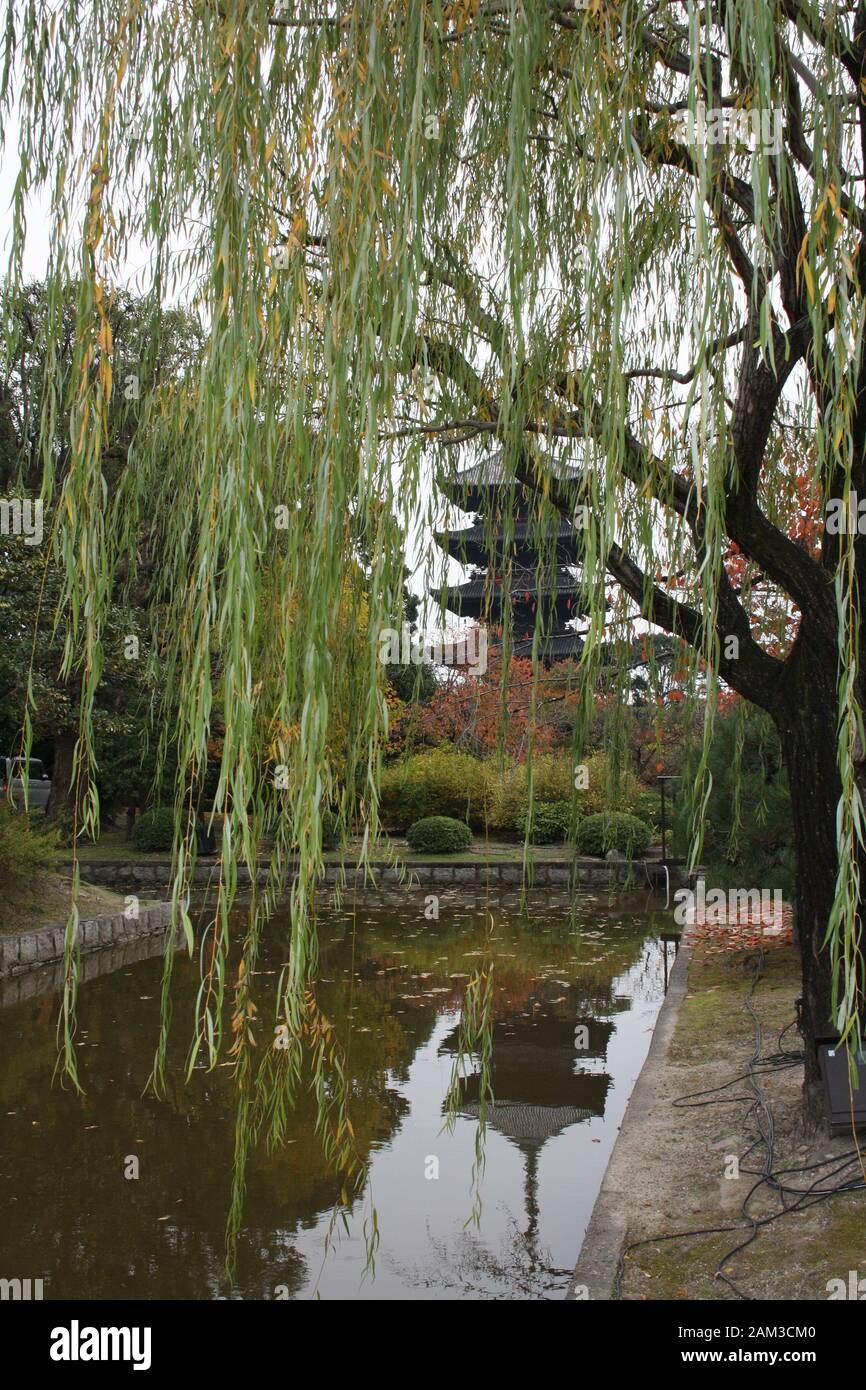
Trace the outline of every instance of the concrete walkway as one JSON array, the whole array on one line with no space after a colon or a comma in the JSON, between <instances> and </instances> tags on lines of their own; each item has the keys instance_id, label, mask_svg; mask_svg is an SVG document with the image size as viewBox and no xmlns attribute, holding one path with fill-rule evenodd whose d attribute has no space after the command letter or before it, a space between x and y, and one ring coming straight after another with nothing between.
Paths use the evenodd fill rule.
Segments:
<instances>
[{"instance_id":1,"label":"concrete walkway","mask_svg":"<svg viewBox=\"0 0 866 1390\"><path fill-rule=\"evenodd\" d=\"M567 1297L571 1299L606 1301L614 1297L618 1264L628 1228L629 1203L634 1191L634 1174L646 1168L645 1123L657 1104L659 1080L664 1069L680 1006L686 992L690 953L687 947L680 947L670 976L668 990L657 1019L649 1051L631 1095L589 1222Z\"/></svg>"}]
</instances>

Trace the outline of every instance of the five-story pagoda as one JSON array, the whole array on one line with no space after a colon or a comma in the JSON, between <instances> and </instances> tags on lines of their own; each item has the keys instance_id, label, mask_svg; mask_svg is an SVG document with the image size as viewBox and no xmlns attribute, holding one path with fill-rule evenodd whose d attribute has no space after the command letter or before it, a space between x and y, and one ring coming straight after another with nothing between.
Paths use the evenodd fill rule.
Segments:
<instances>
[{"instance_id":1,"label":"five-story pagoda","mask_svg":"<svg viewBox=\"0 0 866 1390\"><path fill-rule=\"evenodd\" d=\"M445 587L444 607L458 615L504 630L510 624L515 656L531 656L539 605L542 609L538 656L547 665L579 656L584 642L571 625L580 616L581 585L575 572L582 559L582 533L557 512L539 513L538 493L525 488L506 468L501 450L452 478L440 477L439 485L452 502L462 510L475 515L471 526L435 532L435 540L451 557L474 571L466 581ZM574 485L580 480L580 470L567 465L554 465L557 481ZM432 596L442 601L442 590L434 590Z\"/></svg>"}]
</instances>

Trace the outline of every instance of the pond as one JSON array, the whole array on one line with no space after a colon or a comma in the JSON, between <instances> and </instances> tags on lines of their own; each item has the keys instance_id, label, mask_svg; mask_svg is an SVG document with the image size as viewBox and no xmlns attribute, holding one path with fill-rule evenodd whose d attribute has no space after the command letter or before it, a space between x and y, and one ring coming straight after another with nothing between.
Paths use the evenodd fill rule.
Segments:
<instances>
[{"instance_id":1,"label":"pond","mask_svg":"<svg viewBox=\"0 0 866 1390\"><path fill-rule=\"evenodd\" d=\"M155 942L138 943L120 955L89 957L79 1000L79 1064L84 1097L52 1083L59 998L56 975L44 971L9 983L0 995L3 1053L0 1075L0 1277L43 1278L46 1299L340 1298L345 1299L562 1299L632 1086L645 1059L673 955L670 914L650 908L647 896L563 895L534 891L522 913L516 897L472 904L442 892L438 920L425 919L423 895L408 892L392 902L360 896L322 914L317 1001L345 1046L356 1145L370 1170L345 1222L333 1220L342 1182L327 1166L315 1131L316 1103L304 1087L277 1152L259 1143L250 1156L233 1284L225 1275L225 1227L231 1199L236 1096L229 1064L182 1079L198 980L188 961L178 965L167 1098L145 1094L158 1026L161 965ZM494 1104L482 1139L483 1163L475 1175L479 1093L477 1065L460 1080L452 1129L445 1128L445 1103L457 1054L462 998L470 973L486 958L493 960L492 1069ZM287 949L287 921L276 917L268 929L256 983L260 1047L271 1042L273 992ZM379 1236L372 1269L367 1268L373 1219Z\"/></svg>"}]
</instances>

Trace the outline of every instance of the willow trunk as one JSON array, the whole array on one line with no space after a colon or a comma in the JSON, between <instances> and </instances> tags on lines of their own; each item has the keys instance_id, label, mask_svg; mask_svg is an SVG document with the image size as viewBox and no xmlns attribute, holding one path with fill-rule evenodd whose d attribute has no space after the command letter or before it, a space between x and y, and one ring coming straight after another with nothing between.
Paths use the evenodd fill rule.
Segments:
<instances>
[{"instance_id":1,"label":"willow trunk","mask_svg":"<svg viewBox=\"0 0 866 1390\"><path fill-rule=\"evenodd\" d=\"M807 1123L815 1127L823 1117L823 1093L816 1048L817 1040L833 1034L832 977L830 951L824 944L836 890L838 865L837 814L842 789L837 761L836 711L837 705L835 653L828 641L810 641L807 632L801 632L783 702L775 713L789 783L796 857L795 902L795 929L802 970L802 1023L805 1048L804 1106Z\"/></svg>"}]
</instances>

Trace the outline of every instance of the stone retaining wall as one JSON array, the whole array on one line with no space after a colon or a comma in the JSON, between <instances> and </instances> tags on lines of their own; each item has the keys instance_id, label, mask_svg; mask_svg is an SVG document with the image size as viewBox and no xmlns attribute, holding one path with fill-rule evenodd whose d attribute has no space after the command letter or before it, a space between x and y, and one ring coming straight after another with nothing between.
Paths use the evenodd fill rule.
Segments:
<instances>
[{"instance_id":1,"label":"stone retaining wall","mask_svg":"<svg viewBox=\"0 0 866 1390\"><path fill-rule=\"evenodd\" d=\"M163 929L140 938L128 940L121 944L105 945L82 956L79 980L82 984L114 971L127 968L143 960L163 955L167 933ZM33 1000L62 988L64 976L62 961L38 963L39 968L25 970L17 974L0 978L0 1008Z\"/></svg>"},{"instance_id":2,"label":"stone retaining wall","mask_svg":"<svg viewBox=\"0 0 866 1390\"><path fill-rule=\"evenodd\" d=\"M79 921L78 932L82 952L86 953L108 946L115 946L139 938L165 932L170 923L171 909L169 903L159 903L152 906L140 906L137 918L127 918L123 912ZM65 925L55 925L15 934L0 934L0 978L17 975L43 965L62 961L64 955Z\"/></svg>"},{"instance_id":3,"label":"stone retaining wall","mask_svg":"<svg viewBox=\"0 0 866 1390\"><path fill-rule=\"evenodd\" d=\"M344 881L360 885L372 881L372 886L413 883L418 886L453 884L514 887L524 884L523 864L480 860L474 863L410 862L403 871L384 861L373 861L368 867L373 880L353 864L343 866L335 861L326 863L324 883L329 886ZM632 886L644 889L649 884L665 886L659 861L638 861L630 866L624 861L611 862L601 859L577 858L573 860L535 860L526 886L541 887L566 885L576 887ZM167 859L146 861L124 860L80 860L81 877L93 883L128 892L165 888L171 884L171 862ZM205 890L217 879L218 861L206 860L195 865L193 886ZM686 886L689 880L682 868L671 868L671 888ZM244 866L238 866L238 884L249 887L251 880L249 870ZM268 880L267 861L258 861L257 880L261 885Z\"/></svg>"}]
</instances>

